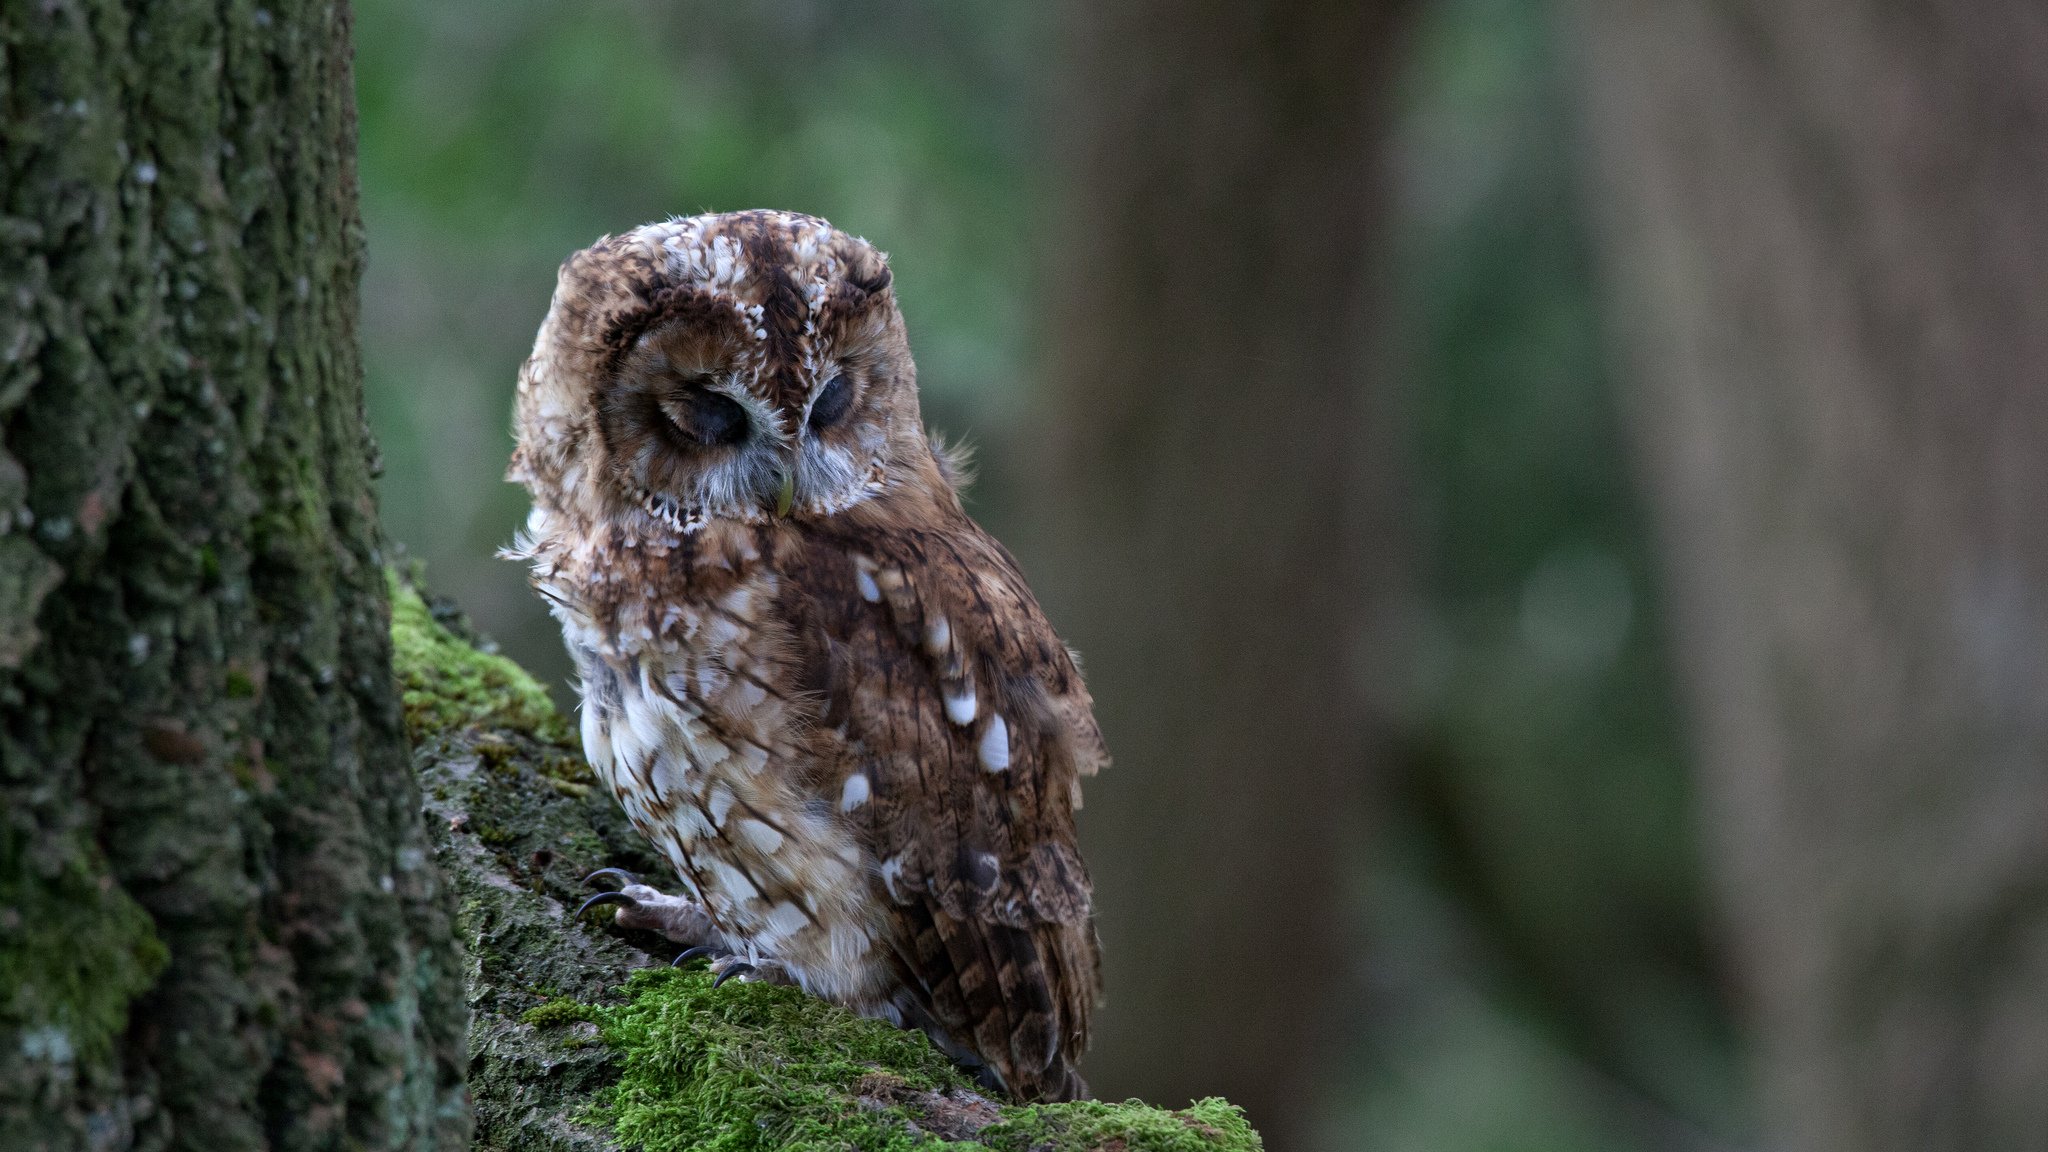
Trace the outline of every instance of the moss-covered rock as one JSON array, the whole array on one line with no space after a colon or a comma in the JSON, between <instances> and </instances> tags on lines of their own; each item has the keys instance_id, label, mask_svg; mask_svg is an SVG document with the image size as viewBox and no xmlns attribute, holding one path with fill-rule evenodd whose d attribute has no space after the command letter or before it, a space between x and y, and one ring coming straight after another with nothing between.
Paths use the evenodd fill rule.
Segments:
<instances>
[{"instance_id":1,"label":"moss-covered rock","mask_svg":"<svg viewBox=\"0 0 2048 1152\"><path fill-rule=\"evenodd\" d=\"M415 586L392 572L389 577L393 618L394 665L402 692L406 722L416 735L469 727L490 727L514 730L554 744L568 740L569 732L542 686L505 656L481 650L440 622Z\"/></svg>"},{"instance_id":2,"label":"moss-covered rock","mask_svg":"<svg viewBox=\"0 0 2048 1152\"><path fill-rule=\"evenodd\" d=\"M841 1149L882 1152L956 1144L1017 1152L1253 1152L1260 1141L1234 1107L1215 1099L1173 1112L1134 1102L1019 1106L988 1098L922 1035L860 1018L792 988L737 982L714 988L704 967L668 968L676 947L655 935L613 929L605 912L572 919L586 873L609 865L659 878L667 875L592 777L542 688L509 660L478 650L458 614L421 594L413 581L393 578L393 645L439 864L457 891L469 963L471 1085L479 1149L752 1152Z\"/></svg>"}]
</instances>

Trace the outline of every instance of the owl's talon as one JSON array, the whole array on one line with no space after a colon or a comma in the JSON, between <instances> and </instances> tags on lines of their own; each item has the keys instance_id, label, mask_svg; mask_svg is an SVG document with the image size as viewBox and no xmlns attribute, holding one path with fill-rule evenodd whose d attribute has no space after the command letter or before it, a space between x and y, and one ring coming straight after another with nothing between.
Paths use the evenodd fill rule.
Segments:
<instances>
[{"instance_id":1,"label":"owl's talon","mask_svg":"<svg viewBox=\"0 0 2048 1152\"><path fill-rule=\"evenodd\" d=\"M711 969L715 977L713 986L717 987L729 979L739 978L751 982L795 986L799 983L794 974L783 962L772 957L757 956L750 960L735 953L728 953L713 960Z\"/></svg>"},{"instance_id":2,"label":"owl's talon","mask_svg":"<svg viewBox=\"0 0 2048 1152\"><path fill-rule=\"evenodd\" d=\"M622 878L630 881L620 890L599 892L586 899L575 913L579 917L596 907L607 904L617 905L619 910L612 919L613 928L655 931L679 946L691 947L706 944L723 945L724 937L702 904L686 897L669 895L642 883L622 869L604 868L591 873L585 881Z\"/></svg>"},{"instance_id":3,"label":"owl's talon","mask_svg":"<svg viewBox=\"0 0 2048 1152\"><path fill-rule=\"evenodd\" d=\"M614 904L629 906L637 904L634 898L618 891L608 891L598 893L590 897L577 909L575 916L579 918L596 906Z\"/></svg>"},{"instance_id":4,"label":"owl's talon","mask_svg":"<svg viewBox=\"0 0 2048 1152\"><path fill-rule=\"evenodd\" d=\"M585 885L591 885L601 879L616 881L621 888L628 886L639 884L639 879L632 873L616 867L604 867L593 871L582 880Z\"/></svg>"},{"instance_id":5,"label":"owl's talon","mask_svg":"<svg viewBox=\"0 0 2048 1152\"><path fill-rule=\"evenodd\" d=\"M699 945L687 949L677 955L671 962L671 967L679 967L690 960L703 956L711 956L715 957L726 952L724 948L714 945Z\"/></svg>"}]
</instances>

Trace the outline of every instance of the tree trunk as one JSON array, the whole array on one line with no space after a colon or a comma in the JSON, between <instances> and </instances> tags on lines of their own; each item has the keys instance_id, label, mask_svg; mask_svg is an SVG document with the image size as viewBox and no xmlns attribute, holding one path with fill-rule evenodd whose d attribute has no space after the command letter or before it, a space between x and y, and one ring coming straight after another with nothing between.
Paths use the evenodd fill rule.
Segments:
<instances>
[{"instance_id":1,"label":"tree trunk","mask_svg":"<svg viewBox=\"0 0 2048 1152\"><path fill-rule=\"evenodd\" d=\"M1582 6L1586 100L1610 217L1604 222L1624 330L1635 337L1636 434L1659 515L1717 866L1752 1016L1768 1113L1790 1149L2048 1149L2048 286L2048 9L2031 2L1881 4L1590 0Z\"/></svg>"},{"instance_id":2,"label":"tree trunk","mask_svg":"<svg viewBox=\"0 0 2048 1152\"><path fill-rule=\"evenodd\" d=\"M263 7L211 3L7 0L0 8L0 518L0 1131L8 1148L453 1148L467 1142L460 960L447 901L431 868L394 687L356 339L360 243L347 5L271 0Z\"/></svg>"},{"instance_id":3,"label":"tree trunk","mask_svg":"<svg viewBox=\"0 0 2048 1152\"><path fill-rule=\"evenodd\" d=\"M1236 4L1116 0L1066 7L1067 104L1059 110L1061 165L1048 345L1054 402L1043 445L1046 522L1041 584L1054 617L1083 654L1117 768L1090 785L1082 829L1097 881L1109 1000L1085 1071L1097 1092L1170 1101L1220 1091L1244 1107L1277 1148L1301 1148L1309 1136L1347 972L1341 833L1357 822L1357 787L1372 748L1359 653L1371 651L1366 604L1405 553L1385 524L1396 437L1376 398L1372 328L1375 234L1382 215L1376 156L1387 111L1399 0Z\"/></svg>"}]
</instances>

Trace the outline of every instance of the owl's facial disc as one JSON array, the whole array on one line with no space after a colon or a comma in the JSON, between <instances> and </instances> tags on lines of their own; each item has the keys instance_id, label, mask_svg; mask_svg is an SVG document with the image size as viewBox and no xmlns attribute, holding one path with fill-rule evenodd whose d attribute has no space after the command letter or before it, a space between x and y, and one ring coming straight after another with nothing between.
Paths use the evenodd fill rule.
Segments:
<instances>
[{"instance_id":1,"label":"owl's facial disc","mask_svg":"<svg viewBox=\"0 0 2048 1152\"><path fill-rule=\"evenodd\" d=\"M810 366L764 364L746 344L684 325L645 334L625 357L600 398L600 417L624 506L674 531L688 533L713 520L752 522L784 517L813 518L834 516L884 490L891 422L874 397L884 395L891 368L883 350L852 346Z\"/></svg>"},{"instance_id":2,"label":"owl's facial disc","mask_svg":"<svg viewBox=\"0 0 2048 1152\"><path fill-rule=\"evenodd\" d=\"M648 333L628 352L598 395L598 416L617 496L631 515L643 515L675 531L688 533L712 519L762 520L772 511L791 449L786 420L757 389L756 370L736 354L731 341L686 326Z\"/></svg>"}]
</instances>

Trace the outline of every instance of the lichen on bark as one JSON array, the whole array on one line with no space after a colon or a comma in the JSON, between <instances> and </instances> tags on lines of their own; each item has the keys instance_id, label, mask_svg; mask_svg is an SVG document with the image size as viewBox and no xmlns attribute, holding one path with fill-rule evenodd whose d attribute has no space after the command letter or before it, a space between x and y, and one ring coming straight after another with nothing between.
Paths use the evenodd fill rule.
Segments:
<instances>
[{"instance_id":1,"label":"lichen on bark","mask_svg":"<svg viewBox=\"0 0 2048 1152\"><path fill-rule=\"evenodd\" d=\"M478 1147L554 1151L633 1147L649 1152L861 1149L889 1152L949 1143L1015 1152L1121 1149L1131 1152L1253 1152L1259 1140L1234 1107L1215 1099L1174 1112L1135 1102L1019 1106L988 1098L922 1035L866 1020L794 989L736 982L715 988L701 961L681 970L665 967L677 947L654 935L613 929L604 911L573 919L584 875L598 867L622 867L662 884L668 876L590 773L538 685L503 657L478 652L459 613L402 582L394 586L394 647L439 863L460 897L459 923L468 948L473 1093Z\"/></svg>"}]
</instances>

